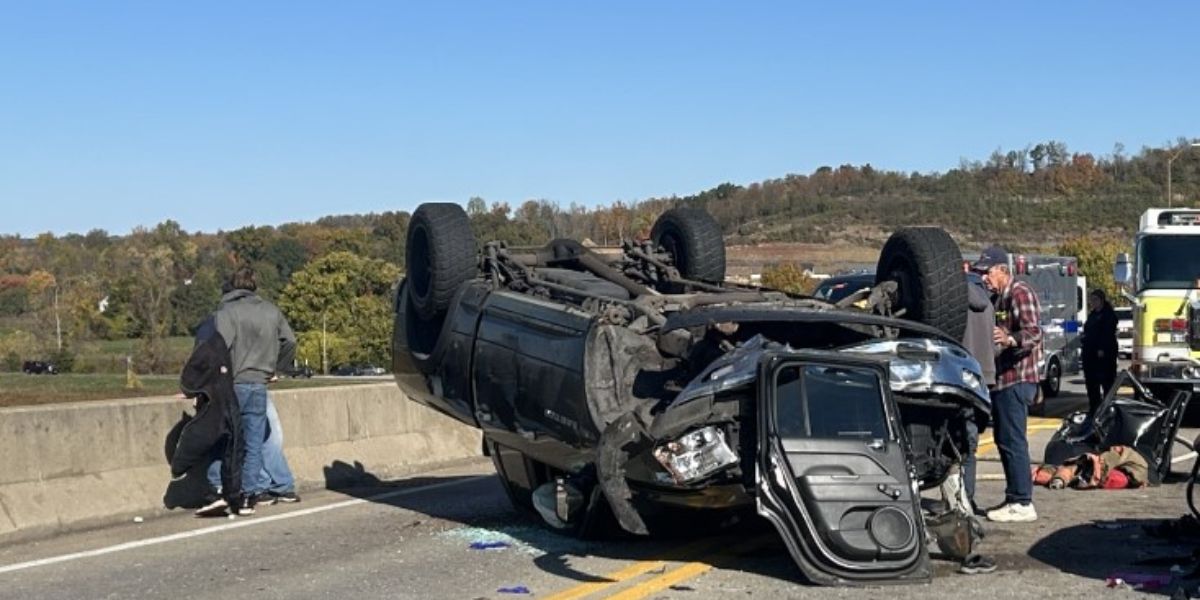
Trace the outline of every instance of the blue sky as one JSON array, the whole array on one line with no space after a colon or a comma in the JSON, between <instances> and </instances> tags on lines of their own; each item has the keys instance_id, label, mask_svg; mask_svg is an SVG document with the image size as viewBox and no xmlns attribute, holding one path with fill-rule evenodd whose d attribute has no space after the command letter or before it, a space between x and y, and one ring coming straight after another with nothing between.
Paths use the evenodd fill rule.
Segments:
<instances>
[{"instance_id":1,"label":"blue sky","mask_svg":"<svg viewBox=\"0 0 1200 600\"><path fill-rule=\"evenodd\" d=\"M632 2L288 2L284 3L48 2L8 3L0 15L0 233L83 232L99 227L118 234L170 218L193 231L316 219L322 215L412 209L421 201L482 198L518 203L530 197L589 204L696 192L726 181L745 183L847 162L903 171L946 171L964 158L983 159L992 151L1055 138L1074 150L1106 155L1120 141L1132 152L1200 133L1200 78L1196 74L1200 4L1184 2L838 3L658 1Z\"/></svg>"}]
</instances>

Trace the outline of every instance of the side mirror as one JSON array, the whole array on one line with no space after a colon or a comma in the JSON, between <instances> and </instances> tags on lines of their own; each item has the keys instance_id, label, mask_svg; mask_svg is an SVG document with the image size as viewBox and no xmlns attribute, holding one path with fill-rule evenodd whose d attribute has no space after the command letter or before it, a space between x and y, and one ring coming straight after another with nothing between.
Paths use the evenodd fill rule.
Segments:
<instances>
[{"instance_id":1,"label":"side mirror","mask_svg":"<svg viewBox=\"0 0 1200 600\"><path fill-rule=\"evenodd\" d=\"M1118 255L1114 268L1113 274L1115 283L1123 287L1129 286L1132 282L1133 277L1132 268L1128 253L1122 253Z\"/></svg>"}]
</instances>

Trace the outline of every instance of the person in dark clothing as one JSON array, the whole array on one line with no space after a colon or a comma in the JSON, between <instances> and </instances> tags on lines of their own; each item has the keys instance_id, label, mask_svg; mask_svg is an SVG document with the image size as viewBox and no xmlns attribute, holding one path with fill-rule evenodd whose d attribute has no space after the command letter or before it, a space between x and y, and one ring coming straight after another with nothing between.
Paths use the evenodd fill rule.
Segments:
<instances>
[{"instance_id":1,"label":"person in dark clothing","mask_svg":"<svg viewBox=\"0 0 1200 600\"><path fill-rule=\"evenodd\" d=\"M1117 353L1118 349L1117 332L1118 320L1111 304L1103 291L1097 289L1090 293L1088 299L1089 312L1082 336L1082 358L1084 374L1089 403L1089 413L1093 415L1114 383L1117 369Z\"/></svg>"},{"instance_id":2,"label":"person in dark clothing","mask_svg":"<svg viewBox=\"0 0 1200 600\"><path fill-rule=\"evenodd\" d=\"M968 273L968 309L967 324L962 341L963 345L980 364L984 383L990 390L996 383L995 348L993 341L993 330L995 323L994 307L989 293L979 275L974 273ZM963 466L964 486L970 501L975 507L976 462L975 453L978 445L979 425L975 418L967 419L968 453L963 458Z\"/></svg>"},{"instance_id":3,"label":"person in dark clothing","mask_svg":"<svg viewBox=\"0 0 1200 600\"><path fill-rule=\"evenodd\" d=\"M993 341L993 331L996 321L991 297L981 276L976 273L968 272L968 306L967 323L961 343L980 364L984 385L991 389L996 383L995 348ZM975 515L982 516L975 499L976 483L976 455L981 427L986 427L990 416L971 409L965 424L968 447L962 463L963 484L971 510ZM960 565L959 572L966 574L984 574L994 572L997 566L993 558L974 553L967 556Z\"/></svg>"},{"instance_id":4,"label":"person in dark clothing","mask_svg":"<svg viewBox=\"0 0 1200 600\"><path fill-rule=\"evenodd\" d=\"M224 338L214 329L197 338L197 342L180 376L180 388L186 398L195 398L197 415L184 426L170 460L172 478L179 479L196 466L208 463L214 455L221 458L220 478L221 494L207 499L197 515L206 515L219 505L223 513L226 506L237 508L241 505L242 479L241 471L243 448L241 433L241 412L234 388L231 356Z\"/></svg>"}]
</instances>

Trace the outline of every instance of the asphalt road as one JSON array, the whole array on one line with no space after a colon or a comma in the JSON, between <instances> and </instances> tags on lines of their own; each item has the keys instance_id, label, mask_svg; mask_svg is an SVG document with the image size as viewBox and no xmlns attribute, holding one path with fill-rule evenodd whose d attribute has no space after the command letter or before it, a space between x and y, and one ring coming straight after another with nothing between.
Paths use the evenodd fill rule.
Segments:
<instances>
[{"instance_id":1,"label":"asphalt road","mask_svg":"<svg viewBox=\"0 0 1200 600\"><path fill-rule=\"evenodd\" d=\"M751 521L720 538L698 532L681 538L597 543L563 537L512 511L487 462L481 461L351 493L324 491L307 494L300 505L267 507L251 518L200 520L185 514L61 536L37 542L0 547L0 598L335 598L342 600L373 598L709 598L713 597L864 598L958 598L1133 597L1143 592L1105 588L1105 577L1119 571L1168 574L1171 565L1136 566L1138 560L1190 555L1192 549L1147 537L1140 525L1184 514L1184 486L1178 483L1140 490L1097 492L1037 490L1035 499L1042 519L1033 524L989 525L984 550L996 558L1001 570L991 575L964 576L954 573L955 565L939 562L932 584L860 589L807 588L774 534ZM986 505L1001 500L1002 488L994 447L983 444L979 498ZM1050 413L1059 415L1087 403L1072 384L1064 397L1049 401ZM1031 418L1034 457L1038 457L1055 418ZM504 542L508 547L488 550L471 549L472 542ZM528 594L501 592L504 588L528 589Z\"/></svg>"}]
</instances>

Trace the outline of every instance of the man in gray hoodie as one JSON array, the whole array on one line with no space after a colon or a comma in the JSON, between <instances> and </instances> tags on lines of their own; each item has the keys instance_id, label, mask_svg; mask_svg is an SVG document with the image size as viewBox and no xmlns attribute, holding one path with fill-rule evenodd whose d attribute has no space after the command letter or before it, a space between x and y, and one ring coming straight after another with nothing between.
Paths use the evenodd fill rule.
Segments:
<instances>
[{"instance_id":1,"label":"man in gray hoodie","mask_svg":"<svg viewBox=\"0 0 1200 600\"><path fill-rule=\"evenodd\" d=\"M968 308L967 324L962 341L963 345L980 364L982 370L983 382L989 389L996 384L995 346L992 339L995 323L994 308L989 293L978 274L968 273ZM963 466L966 491L971 503L975 504L976 470L976 461L975 454L978 444L979 430L974 420L969 420L967 432L969 444L968 455L964 457Z\"/></svg>"},{"instance_id":2,"label":"man in gray hoodie","mask_svg":"<svg viewBox=\"0 0 1200 600\"><path fill-rule=\"evenodd\" d=\"M271 482L264 472L264 451L270 408L266 384L275 380L276 373L287 368L293 361L296 347L295 335L287 321L277 307L256 294L257 285L255 272L250 267L241 267L230 278L228 287L214 316L215 327L229 346L234 376L234 389L240 405L243 437L246 444L242 472L245 500L240 513L252 513L256 504L295 499L294 490L268 490ZM283 465L271 470L290 473L281 454L277 458Z\"/></svg>"}]
</instances>

